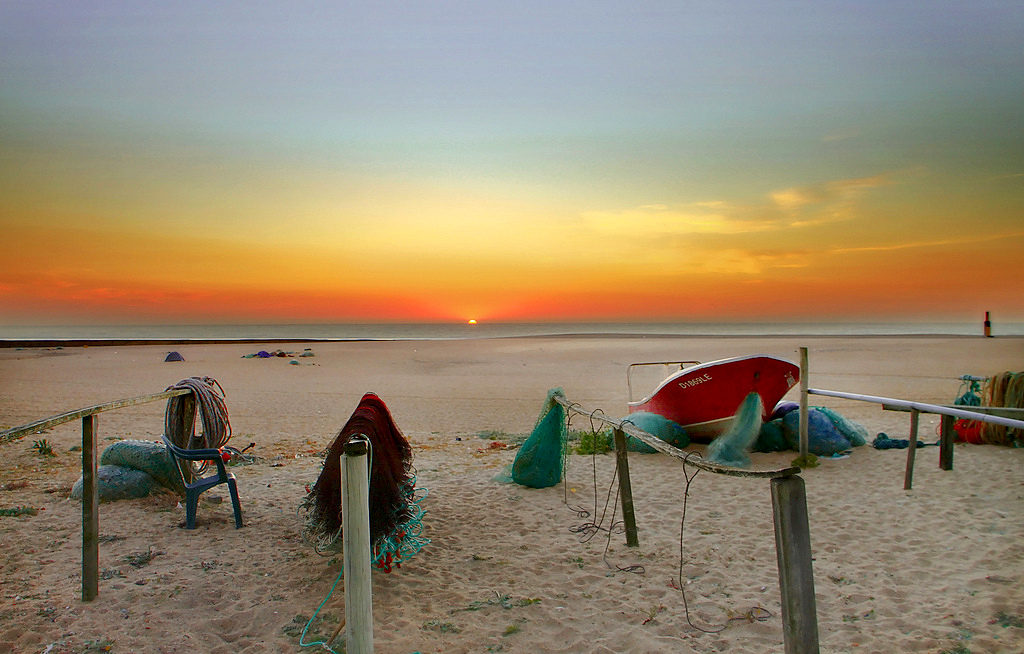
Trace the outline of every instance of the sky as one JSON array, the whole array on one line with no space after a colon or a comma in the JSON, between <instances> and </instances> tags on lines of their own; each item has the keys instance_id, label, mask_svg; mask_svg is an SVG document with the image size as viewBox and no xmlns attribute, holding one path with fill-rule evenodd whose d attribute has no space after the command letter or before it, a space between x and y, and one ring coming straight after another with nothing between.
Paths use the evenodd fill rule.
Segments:
<instances>
[{"instance_id":1,"label":"sky","mask_svg":"<svg viewBox=\"0 0 1024 654\"><path fill-rule=\"evenodd\" d=\"M984 310L1001 320L1024 321L1020 274L1024 235L1024 1L604 1L202 2L0 0L0 324L273 323L414 321L635 321L980 320Z\"/></svg>"}]
</instances>

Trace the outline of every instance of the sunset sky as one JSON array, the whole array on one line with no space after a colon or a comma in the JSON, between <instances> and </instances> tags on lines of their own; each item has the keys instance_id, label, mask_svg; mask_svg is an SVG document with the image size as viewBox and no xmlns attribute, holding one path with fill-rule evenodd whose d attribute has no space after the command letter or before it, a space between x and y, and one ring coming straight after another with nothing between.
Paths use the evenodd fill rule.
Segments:
<instances>
[{"instance_id":1,"label":"sunset sky","mask_svg":"<svg viewBox=\"0 0 1024 654\"><path fill-rule=\"evenodd\" d=\"M1024 321L1024 3L1008 1L606 2L131 2L0 1L0 324L119 323L634 320L656 321L975 320L987 309L1002 320Z\"/></svg>"}]
</instances>

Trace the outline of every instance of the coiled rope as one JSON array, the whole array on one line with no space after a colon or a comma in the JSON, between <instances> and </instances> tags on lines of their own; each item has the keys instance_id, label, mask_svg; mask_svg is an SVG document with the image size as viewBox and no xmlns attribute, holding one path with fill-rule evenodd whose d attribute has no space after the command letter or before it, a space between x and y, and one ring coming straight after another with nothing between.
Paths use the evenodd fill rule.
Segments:
<instances>
[{"instance_id":1,"label":"coiled rope","mask_svg":"<svg viewBox=\"0 0 1024 654\"><path fill-rule=\"evenodd\" d=\"M1005 371L990 377L985 387L983 405L993 407L1024 408L1024 372L1013 372ZM983 442L991 444L1011 446L1020 444L1024 444L1024 431L992 423L983 423L981 427L981 437Z\"/></svg>"},{"instance_id":2,"label":"coiled rope","mask_svg":"<svg viewBox=\"0 0 1024 654\"><path fill-rule=\"evenodd\" d=\"M222 448L231 438L231 428L227 409L224 399L225 393L218 381L208 376L200 377L193 377L181 380L165 390L190 390L191 394L172 397L168 400L165 416L164 433L173 444L186 449ZM183 466L193 478L202 475L210 463L194 461L187 466ZM202 433L196 434L197 413L202 415Z\"/></svg>"}]
</instances>

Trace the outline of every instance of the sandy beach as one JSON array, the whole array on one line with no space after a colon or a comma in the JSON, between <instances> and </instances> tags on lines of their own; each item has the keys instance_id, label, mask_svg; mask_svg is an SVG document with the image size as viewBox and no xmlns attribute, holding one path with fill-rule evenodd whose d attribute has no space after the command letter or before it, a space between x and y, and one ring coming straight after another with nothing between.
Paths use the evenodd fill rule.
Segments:
<instances>
[{"instance_id":1,"label":"sandy beach","mask_svg":"<svg viewBox=\"0 0 1024 654\"><path fill-rule=\"evenodd\" d=\"M192 374L214 377L225 388L236 448L253 443L254 464L235 467L246 526L236 531L229 501L203 502L195 531L184 530L184 510L172 494L100 505L100 596L81 602L81 504L67 497L81 470L79 421L0 445L0 508L33 507L36 515L0 516L0 652L301 652L300 634L339 574L340 556L320 556L303 539L298 504L319 475L323 452L366 391L379 393L414 449L418 486L427 490L424 525L430 544L392 573L373 573L375 649L383 654L487 652L780 652L784 649L769 482L701 473L692 481L681 548L680 526L685 479L681 462L663 455L631 455L629 463L641 546L627 549L623 533L599 533L585 543L571 530L583 522L575 508L603 505L614 467L614 456L570 455L565 484L541 491L493 481L517 452L491 444L513 442L531 430L550 387L562 387L568 399L613 415L626 415L626 366L636 361L701 360L762 353L798 360L797 347L809 347L811 387L940 403L953 402L962 376L1024 370L1024 337L567 337L462 340L94 347L0 349L0 430L88 405L160 391ZM906 451L857 448L852 455L806 470L820 643L823 652L1024 652L1024 449L957 444L954 471L939 470L937 447L918 450L913 491L902 490ZM160 440L165 402L100 413L100 448L118 439ZM811 398L876 432L907 438L909 414L883 411L877 405L825 398ZM345 612L340 584L305 637L308 643L331 633ZM284 358L243 358L247 353L278 348L316 353L294 365ZM753 454L755 467L782 467L796 454ZM936 440L938 417L921 415L921 438ZM42 457L32 443L45 437L56 456ZM660 373L633 383L640 393L653 387ZM183 354L185 362L163 362L171 348ZM588 429L587 420L576 417L571 428Z\"/></svg>"}]
</instances>

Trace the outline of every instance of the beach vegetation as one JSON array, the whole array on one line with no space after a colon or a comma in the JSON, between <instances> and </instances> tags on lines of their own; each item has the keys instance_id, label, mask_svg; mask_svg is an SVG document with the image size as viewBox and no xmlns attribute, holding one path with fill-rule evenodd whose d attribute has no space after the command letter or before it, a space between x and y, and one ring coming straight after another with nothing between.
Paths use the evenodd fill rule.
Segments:
<instances>
[{"instance_id":1,"label":"beach vegetation","mask_svg":"<svg viewBox=\"0 0 1024 654\"><path fill-rule=\"evenodd\" d=\"M939 652L939 654L971 654L971 650L961 643L959 643L950 648L944 649Z\"/></svg>"},{"instance_id":2,"label":"beach vegetation","mask_svg":"<svg viewBox=\"0 0 1024 654\"><path fill-rule=\"evenodd\" d=\"M124 557L124 560L135 568L140 568L150 563L155 557L165 553L162 551L154 551L151 545L146 552L134 552L129 554Z\"/></svg>"},{"instance_id":3,"label":"beach vegetation","mask_svg":"<svg viewBox=\"0 0 1024 654\"><path fill-rule=\"evenodd\" d=\"M83 645L83 653L102 652L107 652L112 651L114 645L114 641L109 639L99 639L95 640L87 640Z\"/></svg>"},{"instance_id":4,"label":"beach vegetation","mask_svg":"<svg viewBox=\"0 0 1024 654\"><path fill-rule=\"evenodd\" d=\"M509 594L500 594L495 591L495 597L471 602L466 608L460 609L456 609L453 613L460 610L465 611L477 611L490 606L500 606L504 609L508 609L526 606L542 602L540 598L527 598L513 599Z\"/></svg>"},{"instance_id":5,"label":"beach vegetation","mask_svg":"<svg viewBox=\"0 0 1024 654\"><path fill-rule=\"evenodd\" d=\"M503 637L506 637L521 631L521 622L514 622L506 627L503 633Z\"/></svg>"},{"instance_id":6,"label":"beach vegetation","mask_svg":"<svg viewBox=\"0 0 1024 654\"><path fill-rule=\"evenodd\" d=\"M515 434L499 430L483 430L476 434L477 438L494 441L500 441L510 445L521 445L527 440L528 434Z\"/></svg>"},{"instance_id":7,"label":"beach vegetation","mask_svg":"<svg viewBox=\"0 0 1024 654\"><path fill-rule=\"evenodd\" d=\"M791 461L791 465L799 467L802 469L806 469L816 467L819 465L817 456L813 454L809 453L805 456L799 456Z\"/></svg>"},{"instance_id":8,"label":"beach vegetation","mask_svg":"<svg viewBox=\"0 0 1024 654\"><path fill-rule=\"evenodd\" d=\"M998 625L1005 628L1009 627L1024 628L1024 618L1018 615L1007 613L1003 611L999 611L995 615L993 619L990 623Z\"/></svg>"},{"instance_id":9,"label":"beach vegetation","mask_svg":"<svg viewBox=\"0 0 1024 654\"><path fill-rule=\"evenodd\" d=\"M569 440L577 443L572 450L577 454L585 455L590 454L603 454L609 452L612 448L612 437L610 429L600 431L574 431L569 433Z\"/></svg>"},{"instance_id":10,"label":"beach vegetation","mask_svg":"<svg viewBox=\"0 0 1024 654\"><path fill-rule=\"evenodd\" d=\"M16 517L24 515L34 516L38 513L38 509L30 506L20 506L22 507L0 508L0 516L7 517Z\"/></svg>"},{"instance_id":11,"label":"beach vegetation","mask_svg":"<svg viewBox=\"0 0 1024 654\"><path fill-rule=\"evenodd\" d=\"M462 630L458 626L450 622L445 622L437 619L433 619L424 623L421 627L425 630L435 630L444 633L458 633Z\"/></svg>"},{"instance_id":12,"label":"beach vegetation","mask_svg":"<svg viewBox=\"0 0 1024 654\"><path fill-rule=\"evenodd\" d=\"M33 449L41 456L52 457L56 456L51 444L49 443L47 439L43 438L33 442Z\"/></svg>"}]
</instances>

